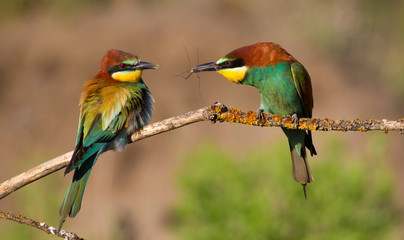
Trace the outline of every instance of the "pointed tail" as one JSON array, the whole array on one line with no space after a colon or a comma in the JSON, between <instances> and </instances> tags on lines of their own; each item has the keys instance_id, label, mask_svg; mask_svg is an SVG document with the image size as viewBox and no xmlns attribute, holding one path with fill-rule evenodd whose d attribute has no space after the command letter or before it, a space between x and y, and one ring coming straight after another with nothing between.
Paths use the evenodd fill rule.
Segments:
<instances>
[{"instance_id":1,"label":"pointed tail","mask_svg":"<svg viewBox=\"0 0 404 240\"><path fill-rule=\"evenodd\" d=\"M59 232L67 216L72 217L76 216L80 209L85 187L93 166L99 154L94 154L83 162L82 165L75 169L72 181L67 192L63 201L60 207L59 212L61 219L59 226Z\"/></svg>"},{"instance_id":2,"label":"pointed tail","mask_svg":"<svg viewBox=\"0 0 404 240\"><path fill-rule=\"evenodd\" d=\"M306 147L309 149L312 155L316 155L316 151L314 147L312 142L311 133L306 133L306 131L286 129L283 128L284 133L287 135L292 159L292 163L293 169L292 173L295 181L302 184L305 197L307 200L306 189L306 184L314 181L314 178L311 172L307 158Z\"/></svg>"},{"instance_id":3,"label":"pointed tail","mask_svg":"<svg viewBox=\"0 0 404 240\"><path fill-rule=\"evenodd\" d=\"M297 183L298 182L302 184L305 198L307 199L306 190L306 184L314 181L314 178L311 172L307 158L306 150L304 146L300 149L300 157L296 150L292 147L290 143L289 142L291 154L292 158L293 174L293 177Z\"/></svg>"},{"instance_id":4,"label":"pointed tail","mask_svg":"<svg viewBox=\"0 0 404 240\"><path fill-rule=\"evenodd\" d=\"M300 150L300 157L295 148L294 149L289 143L290 147L292 159L293 173L293 178L298 182L302 184L304 184L309 183L314 181L314 178L311 172L307 158L306 150L303 146Z\"/></svg>"},{"instance_id":5,"label":"pointed tail","mask_svg":"<svg viewBox=\"0 0 404 240\"><path fill-rule=\"evenodd\" d=\"M59 226L59 230L60 230L67 216L71 217L75 217L79 211L81 207L81 203L84 192L85 187L91 171L90 169L81 179L77 180L73 180L70 185L66 195L59 210L59 213L61 217L61 220Z\"/></svg>"}]
</instances>

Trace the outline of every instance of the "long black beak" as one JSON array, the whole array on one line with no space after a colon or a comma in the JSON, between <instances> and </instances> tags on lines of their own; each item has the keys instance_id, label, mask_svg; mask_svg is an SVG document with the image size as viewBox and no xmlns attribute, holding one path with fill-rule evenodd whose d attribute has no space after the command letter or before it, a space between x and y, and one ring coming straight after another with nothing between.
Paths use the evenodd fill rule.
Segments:
<instances>
[{"instance_id":1,"label":"long black beak","mask_svg":"<svg viewBox=\"0 0 404 240\"><path fill-rule=\"evenodd\" d=\"M156 64L147 62L139 62L137 65L133 66L133 69L136 70L153 69L159 69L160 66Z\"/></svg>"},{"instance_id":2,"label":"long black beak","mask_svg":"<svg viewBox=\"0 0 404 240\"><path fill-rule=\"evenodd\" d=\"M207 63L199 65L191 69L191 72L196 73L204 71L217 71L223 68L214 62L209 62L211 63Z\"/></svg>"}]
</instances>

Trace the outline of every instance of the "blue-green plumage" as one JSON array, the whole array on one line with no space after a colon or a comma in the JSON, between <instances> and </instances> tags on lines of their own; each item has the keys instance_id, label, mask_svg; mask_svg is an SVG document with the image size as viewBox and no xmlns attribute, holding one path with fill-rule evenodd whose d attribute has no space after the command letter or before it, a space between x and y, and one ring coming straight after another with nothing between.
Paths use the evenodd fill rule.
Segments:
<instances>
[{"instance_id":1,"label":"blue-green plumage","mask_svg":"<svg viewBox=\"0 0 404 240\"><path fill-rule=\"evenodd\" d=\"M258 89L261 98L261 102L258 113L262 112L285 115L292 115L295 120L302 117L312 117L313 100L310 76L304 67L297 60L278 45L273 43L257 43L252 45L236 49L217 61L200 65L190 70L194 73L204 71L217 71L231 81L235 83L254 86ZM292 158L293 174L294 179L303 185L305 194L305 188L306 184L313 181L314 179L311 173L307 159L306 148L310 150L311 154L315 155L316 151L313 145L310 131L305 131L288 129L282 128L288 139Z\"/></svg>"},{"instance_id":2,"label":"blue-green plumage","mask_svg":"<svg viewBox=\"0 0 404 240\"><path fill-rule=\"evenodd\" d=\"M260 94L261 100L260 110L267 113L286 115L294 115L298 118L305 117L311 117L310 110L307 109L302 98L302 89L300 79L305 81L308 76L307 72L301 64L297 62L279 62L274 65L269 65L265 67L254 67L250 68L241 84L251 85L257 88ZM313 154L317 154L311 140L311 134L304 131L288 129L282 128L288 139L291 151L293 161L293 175L296 181L300 183L305 184L314 180L307 162L305 147L309 148ZM308 174L297 173L301 169ZM294 74L292 71L294 68Z\"/></svg>"},{"instance_id":3,"label":"blue-green plumage","mask_svg":"<svg viewBox=\"0 0 404 240\"><path fill-rule=\"evenodd\" d=\"M261 99L261 104L260 109L261 109L268 113L290 115L297 113L299 117L305 117L305 111L301 100L295 88L294 82L292 77L290 63L279 63L275 66L259 67L254 67L249 70L244 81L241 82L242 84L249 85L256 87L259 91Z\"/></svg>"}]
</instances>

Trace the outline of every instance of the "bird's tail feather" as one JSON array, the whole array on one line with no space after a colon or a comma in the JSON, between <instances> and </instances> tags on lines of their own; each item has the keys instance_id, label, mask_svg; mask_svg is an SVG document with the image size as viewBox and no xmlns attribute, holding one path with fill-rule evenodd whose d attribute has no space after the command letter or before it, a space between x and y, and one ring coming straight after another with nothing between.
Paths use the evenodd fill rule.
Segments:
<instances>
[{"instance_id":1,"label":"bird's tail feather","mask_svg":"<svg viewBox=\"0 0 404 240\"><path fill-rule=\"evenodd\" d=\"M304 146L300 149L300 157L295 148L294 149L289 143L290 147L292 159L293 173L293 178L298 182L305 185L306 184L314 181L314 178L311 172L307 158L306 150Z\"/></svg>"},{"instance_id":2,"label":"bird's tail feather","mask_svg":"<svg viewBox=\"0 0 404 240\"><path fill-rule=\"evenodd\" d=\"M100 154L95 154L87 159L80 167L75 170L72 181L67 192L63 201L59 209L59 213L61 217L61 220L59 226L59 230L60 230L67 216L72 217L76 216L80 209L85 187L91 172L92 167Z\"/></svg>"},{"instance_id":3,"label":"bird's tail feather","mask_svg":"<svg viewBox=\"0 0 404 240\"><path fill-rule=\"evenodd\" d=\"M311 140L311 135L306 134L306 131L288 129L282 128L285 134L287 135L291 154L292 160L293 172L293 177L295 181L300 183L304 185L314 181L314 179L310 169L309 164L307 159L306 146L309 146L313 154L315 154L315 150Z\"/></svg>"},{"instance_id":4,"label":"bird's tail feather","mask_svg":"<svg viewBox=\"0 0 404 240\"><path fill-rule=\"evenodd\" d=\"M305 136L305 146L310 150L311 156L317 155L317 153L312 141L312 136L311 131L307 131L307 134Z\"/></svg>"},{"instance_id":5,"label":"bird's tail feather","mask_svg":"<svg viewBox=\"0 0 404 240\"><path fill-rule=\"evenodd\" d=\"M86 172L82 178L76 181L73 180L70 185L66 195L59 210L59 213L61 217L61 220L59 226L59 230L60 230L67 216L71 217L75 217L79 211L80 209L85 187L91 171L91 168L90 170Z\"/></svg>"}]
</instances>

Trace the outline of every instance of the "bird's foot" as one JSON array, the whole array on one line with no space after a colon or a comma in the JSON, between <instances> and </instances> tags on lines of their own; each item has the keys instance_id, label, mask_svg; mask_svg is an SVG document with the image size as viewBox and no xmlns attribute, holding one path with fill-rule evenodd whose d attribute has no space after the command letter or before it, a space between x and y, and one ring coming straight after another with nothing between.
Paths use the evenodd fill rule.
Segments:
<instances>
[{"instance_id":1,"label":"bird's foot","mask_svg":"<svg viewBox=\"0 0 404 240\"><path fill-rule=\"evenodd\" d=\"M292 125L293 123L294 128L297 128L299 121L299 119L296 113L292 114L294 115L291 115L292 121Z\"/></svg>"},{"instance_id":2,"label":"bird's foot","mask_svg":"<svg viewBox=\"0 0 404 240\"><path fill-rule=\"evenodd\" d=\"M260 123L264 122L265 121L264 110L262 109L258 109L256 112L256 118L259 122Z\"/></svg>"}]
</instances>

